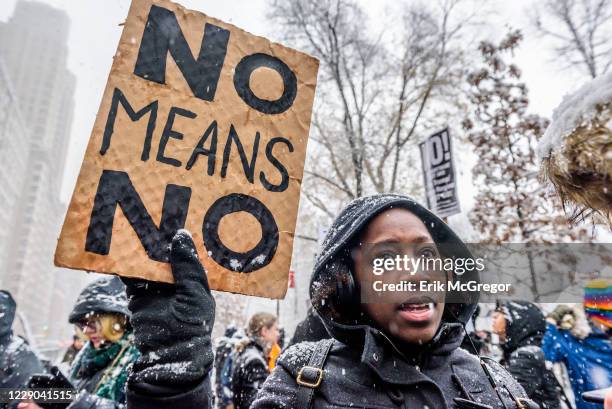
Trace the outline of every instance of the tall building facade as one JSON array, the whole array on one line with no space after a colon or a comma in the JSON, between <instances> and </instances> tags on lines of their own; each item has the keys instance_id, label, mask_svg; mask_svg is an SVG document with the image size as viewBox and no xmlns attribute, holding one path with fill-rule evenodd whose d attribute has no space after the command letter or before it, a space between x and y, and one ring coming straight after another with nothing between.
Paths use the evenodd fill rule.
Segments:
<instances>
[{"instance_id":1,"label":"tall building facade","mask_svg":"<svg viewBox=\"0 0 612 409\"><path fill-rule=\"evenodd\" d=\"M11 291L18 302L18 309L25 315L38 344L44 344L56 340L67 328L65 324L67 311L74 298L75 292L83 283L83 278L75 273L63 272L53 266L53 256L66 205L60 201L60 192L67 154L74 104L75 76L67 69L68 39L70 20L65 12L38 2L19 0L16 5L14 13L6 23L0 25L0 56L4 61L16 102L30 133L27 142L29 154L25 169L16 170L22 178L17 210L12 217L10 238L5 248L1 286ZM11 172L11 166L3 161L0 165L3 171Z\"/></svg>"},{"instance_id":2,"label":"tall building facade","mask_svg":"<svg viewBox=\"0 0 612 409\"><path fill-rule=\"evenodd\" d=\"M4 289L6 277L8 255L11 244L15 239L14 221L19 213L19 206L22 189L25 183L30 152L30 132L21 113L16 97L11 80L6 69L2 56L0 56L0 199L2 206L2 212L0 212L0 225L4 228L0 229L0 287Z\"/></svg>"}]
</instances>

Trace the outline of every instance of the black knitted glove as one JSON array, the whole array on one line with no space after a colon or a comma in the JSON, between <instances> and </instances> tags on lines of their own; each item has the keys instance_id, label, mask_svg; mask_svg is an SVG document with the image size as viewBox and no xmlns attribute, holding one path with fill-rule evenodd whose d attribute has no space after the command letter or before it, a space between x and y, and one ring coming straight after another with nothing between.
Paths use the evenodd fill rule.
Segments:
<instances>
[{"instance_id":1,"label":"black knitted glove","mask_svg":"<svg viewBox=\"0 0 612 409\"><path fill-rule=\"evenodd\" d=\"M213 359L211 344L211 333L214 321L215 303L210 291L205 270L200 262L192 239L187 231L181 229L174 237L171 245L170 262L175 282L174 285L128 279L124 279L129 297L129 308L132 313L131 324L134 329L135 344L143 355L135 362L129 381L129 386L136 390L165 391L169 394L196 386L204 379L210 369Z\"/></svg>"},{"instance_id":2,"label":"black knitted glove","mask_svg":"<svg viewBox=\"0 0 612 409\"><path fill-rule=\"evenodd\" d=\"M33 389L45 389L49 388L58 389L74 389L74 387L70 381L66 378L56 366L52 366L49 374L36 374L31 377L28 383L28 388ZM40 401L35 401L37 405L45 409L63 409L68 407L70 403L52 403Z\"/></svg>"}]
</instances>

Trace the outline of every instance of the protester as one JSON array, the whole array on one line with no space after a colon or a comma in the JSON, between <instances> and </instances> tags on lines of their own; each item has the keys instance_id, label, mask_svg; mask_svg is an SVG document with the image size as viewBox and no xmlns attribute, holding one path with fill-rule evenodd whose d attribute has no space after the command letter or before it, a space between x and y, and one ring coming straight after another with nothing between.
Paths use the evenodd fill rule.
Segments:
<instances>
[{"instance_id":1,"label":"protester","mask_svg":"<svg viewBox=\"0 0 612 409\"><path fill-rule=\"evenodd\" d=\"M460 346L463 349L477 356L483 354L487 349L487 345L489 342L490 334L485 331L476 331L476 320L480 314L480 306L477 306L469 320L466 324L467 335L464 338Z\"/></svg>"},{"instance_id":2,"label":"protester","mask_svg":"<svg viewBox=\"0 0 612 409\"><path fill-rule=\"evenodd\" d=\"M74 388L80 393L71 404L64 404L68 409L110 409L123 407L126 401L126 384L129 368L139 355L138 351L133 344L133 338L129 320L130 313L127 307L127 299L124 285L118 277L105 277L92 282L81 292L69 317L69 322L75 325L77 329L88 341L74 360L69 380L56 368L52 368L51 373L32 376L29 386L33 388L51 387L60 388ZM19 408L53 407L58 408L57 403L39 403L21 403Z\"/></svg>"},{"instance_id":3,"label":"protester","mask_svg":"<svg viewBox=\"0 0 612 409\"><path fill-rule=\"evenodd\" d=\"M423 207L407 197L387 194L354 200L340 215L330 230L317 260L311 282L311 296L314 307L334 339L294 345L281 356L278 366L264 384L251 408L270 408L329 407L416 407L443 408L450 407L532 408L538 406L528 399L520 385L497 363L476 357L459 348L465 332L463 327L476 307L478 293L461 292L462 302L445 303L444 299L429 303L420 299L408 299L403 302L361 303L358 286L370 277L364 276L366 264L359 263L361 243L406 243L430 249L441 243L451 244L455 250L450 256L470 257L469 251L446 224ZM159 358L154 361L139 358L129 383L128 403L131 408L210 408L210 387L207 375L212 363L210 333L214 315L214 303L204 271L188 233L181 231L173 238L170 259L176 286L155 286L139 283L128 286L137 344L144 356L154 353ZM477 279L477 273L471 272L463 275L451 275L457 280ZM168 331L159 331L158 322L164 322ZM357 259L354 263L349 258L353 253ZM413 312L425 308L426 314ZM171 370L180 364L181 371Z\"/></svg>"},{"instance_id":4,"label":"protester","mask_svg":"<svg viewBox=\"0 0 612 409\"><path fill-rule=\"evenodd\" d=\"M286 336L286 331L284 327L280 327L279 329L278 346L280 347L281 351L285 348Z\"/></svg>"},{"instance_id":5,"label":"protester","mask_svg":"<svg viewBox=\"0 0 612 409\"><path fill-rule=\"evenodd\" d=\"M553 362L562 362L566 366L576 403L576 409L598 409L600 405L586 402L582 397L582 393L593 390L605 388L612 386L612 320L610 315L612 304L612 285L609 280L599 280L589 284L585 289L585 301L584 308L579 305L568 306L560 305L549 316L547 330L542 346L546 359Z\"/></svg>"},{"instance_id":6,"label":"protester","mask_svg":"<svg viewBox=\"0 0 612 409\"><path fill-rule=\"evenodd\" d=\"M499 337L504 354L502 363L526 391L527 395L543 409L556 409L560 407L558 384L552 371L547 368L544 354L541 347L542 340L546 329L546 325L544 316L538 307L533 303L522 301L498 301L493 320L493 330Z\"/></svg>"},{"instance_id":7,"label":"protester","mask_svg":"<svg viewBox=\"0 0 612 409\"><path fill-rule=\"evenodd\" d=\"M219 409L225 409L232 404L231 385L231 380L224 379L228 376L223 373L224 366L228 361L236 343L236 339L234 337L237 332L237 328L231 325L226 328L223 336L219 338L215 352L213 368L214 368L215 386L215 397L216 407Z\"/></svg>"},{"instance_id":8,"label":"protester","mask_svg":"<svg viewBox=\"0 0 612 409\"><path fill-rule=\"evenodd\" d=\"M247 331L248 337L236 346L232 374L232 385L233 401L235 409L249 409L251 405L269 374L269 367L270 353L274 345L277 345L279 333L276 315L260 312L253 315L249 321Z\"/></svg>"},{"instance_id":9,"label":"protester","mask_svg":"<svg viewBox=\"0 0 612 409\"><path fill-rule=\"evenodd\" d=\"M70 346L66 351L63 357L61 362L69 365L73 365L72 364L76 356L83 346L83 341L80 336L75 334L73 336L73 340Z\"/></svg>"},{"instance_id":10,"label":"protester","mask_svg":"<svg viewBox=\"0 0 612 409\"><path fill-rule=\"evenodd\" d=\"M121 403L125 403L125 386L128 368L138 355L136 348L132 345L132 336L129 324L129 313L124 285L117 277L100 279L89 285L81 294L69 318L69 322L76 325L88 340L83 351L75 361L71 371L71 378L78 390L84 390L94 395Z\"/></svg>"},{"instance_id":11,"label":"protester","mask_svg":"<svg viewBox=\"0 0 612 409\"><path fill-rule=\"evenodd\" d=\"M24 339L13 334L12 327L16 311L16 303L12 296L8 291L0 290L0 388L14 389L26 387L28 381L32 374L43 371L43 367L40 361ZM0 403L0 407L4 407L4 403Z\"/></svg>"}]
</instances>

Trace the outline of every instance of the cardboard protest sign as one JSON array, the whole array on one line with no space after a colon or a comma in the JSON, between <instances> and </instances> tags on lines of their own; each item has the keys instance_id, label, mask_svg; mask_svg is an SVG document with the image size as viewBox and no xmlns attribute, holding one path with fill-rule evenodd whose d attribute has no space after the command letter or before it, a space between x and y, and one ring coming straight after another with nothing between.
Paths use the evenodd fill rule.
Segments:
<instances>
[{"instance_id":1,"label":"cardboard protest sign","mask_svg":"<svg viewBox=\"0 0 612 409\"><path fill-rule=\"evenodd\" d=\"M176 230L183 227L191 231L213 289L282 299L286 291L318 66L318 61L312 57L248 33L236 27L165 0L133 0L125 25L56 250L55 265L171 283L169 245Z\"/></svg>"},{"instance_id":2,"label":"cardboard protest sign","mask_svg":"<svg viewBox=\"0 0 612 409\"><path fill-rule=\"evenodd\" d=\"M456 180L452 154L451 140L448 128L432 135L426 140L419 144L421 155L423 170L425 188L428 207L440 217L446 218L452 215L460 213L460 209L459 202L456 190Z\"/></svg>"}]
</instances>

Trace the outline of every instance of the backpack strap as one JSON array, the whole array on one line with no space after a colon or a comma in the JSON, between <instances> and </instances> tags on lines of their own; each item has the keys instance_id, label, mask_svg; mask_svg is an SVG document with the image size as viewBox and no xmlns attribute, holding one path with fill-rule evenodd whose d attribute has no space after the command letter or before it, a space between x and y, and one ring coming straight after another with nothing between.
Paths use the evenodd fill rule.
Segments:
<instances>
[{"instance_id":1,"label":"backpack strap","mask_svg":"<svg viewBox=\"0 0 612 409\"><path fill-rule=\"evenodd\" d=\"M320 347L315 349L308 362L308 365L302 367L297 374L296 381L298 385L297 396L297 409L309 409L311 405L315 390L319 387L323 379L324 374L323 369L330 350L334 343L334 339L326 339L320 342Z\"/></svg>"}]
</instances>

